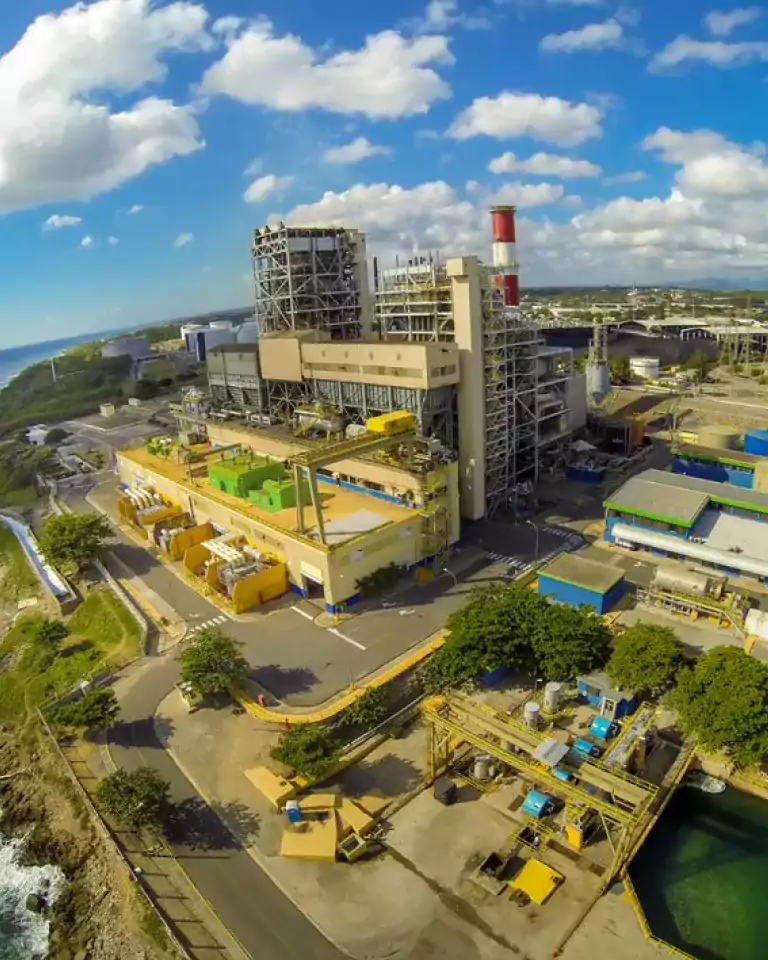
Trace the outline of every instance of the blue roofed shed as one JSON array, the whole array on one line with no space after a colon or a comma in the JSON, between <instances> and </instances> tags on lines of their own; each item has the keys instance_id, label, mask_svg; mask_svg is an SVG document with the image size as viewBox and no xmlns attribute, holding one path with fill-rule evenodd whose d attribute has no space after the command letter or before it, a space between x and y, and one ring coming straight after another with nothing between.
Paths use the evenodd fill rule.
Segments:
<instances>
[{"instance_id":1,"label":"blue roofed shed","mask_svg":"<svg viewBox=\"0 0 768 960\"><path fill-rule=\"evenodd\" d=\"M609 612L627 592L624 571L605 562L598 562L572 554L563 554L540 571L538 581L538 591L540 595L549 597L558 602L574 607L591 607L599 614Z\"/></svg>"},{"instance_id":2,"label":"blue roofed shed","mask_svg":"<svg viewBox=\"0 0 768 960\"><path fill-rule=\"evenodd\" d=\"M635 713L639 704L639 700L635 692L617 688L606 674L602 672L595 672L588 675L584 675L578 678L577 687L579 695L584 697L601 715L609 720L618 720Z\"/></svg>"}]
</instances>

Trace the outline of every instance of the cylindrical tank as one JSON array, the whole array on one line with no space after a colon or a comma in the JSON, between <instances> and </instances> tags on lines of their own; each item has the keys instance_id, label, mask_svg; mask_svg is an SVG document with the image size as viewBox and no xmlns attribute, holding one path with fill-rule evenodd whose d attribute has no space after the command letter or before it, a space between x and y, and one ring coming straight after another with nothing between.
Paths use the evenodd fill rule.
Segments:
<instances>
[{"instance_id":1,"label":"cylindrical tank","mask_svg":"<svg viewBox=\"0 0 768 960\"><path fill-rule=\"evenodd\" d=\"M704 574L685 569L676 569L659 567L656 571L652 584L655 588L701 598L711 596L713 589L713 580Z\"/></svg>"},{"instance_id":2,"label":"cylindrical tank","mask_svg":"<svg viewBox=\"0 0 768 960\"><path fill-rule=\"evenodd\" d=\"M745 435L745 441L744 448L746 453L762 457L768 457L768 430L750 430Z\"/></svg>"},{"instance_id":3,"label":"cylindrical tank","mask_svg":"<svg viewBox=\"0 0 768 960\"><path fill-rule=\"evenodd\" d=\"M486 780L490 778L490 774L492 759L489 755L478 755L475 759L473 767L473 775L475 779L482 780Z\"/></svg>"},{"instance_id":4,"label":"cylindrical tank","mask_svg":"<svg viewBox=\"0 0 768 960\"><path fill-rule=\"evenodd\" d=\"M541 710L541 705L535 701L527 701L524 706L524 718L526 725L531 729L537 730L540 722Z\"/></svg>"},{"instance_id":5,"label":"cylindrical tank","mask_svg":"<svg viewBox=\"0 0 768 960\"><path fill-rule=\"evenodd\" d=\"M587 393L588 398L599 400L603 398L609 393L611 385L609 368L607 364L602 363L596 364L588 363L586 369Z\"/></svg>"},{"instance_id":6,"label":"cylindrical tank","mask_svg":"<svg viewBox=\"0 0 768 960\"><path fill-rule=\"evenodd\" d=\"M101 349L101 354L103 358L112 358L128 356L135 360L149 356L151 352L151 348L149 342L146 338L138 337L124 337L105 343Z\"/></svg>"},{"instance_id":7,"label":"cylindrical tank","mask_svg":"<svg viewBox=\"0 0 768 960\"><path fill-rule=\"evenodd\" d=\"M546 684L544 688L544 708L548 713L553 714L559 710L563 691L563 683L552 681Z\"/></svg>"},{"instance_id":8,"label":"cylindrical tank","mask_svg":"<svg viewBox=\"0 0 768 960\"><path fill-rule=\"evenodd\" d=\"M660 375L660 362L658 358L654 357L643 356L630 358L629 363L631 372L636 376L642 379L657 380Z\"/></svg>"},{"instance_id":9,"label":"cylindrical tank","mask_svg":"<svg viewBox=\"0 0 768 960\"><path fill-rule=\"evenodd\" d=\"M259 337L259 326L258 321L254 320L246 321L237 328L236 335L238 343L254 343L258 341Z\"/></svg>"},{"instance_id":10,"label":"cylindrical tank","mask_svg":"<svg viewBox=\"0 0 768 960\"><path fill-rule=\"evenodd\" d=\"M206 354L217 346L232 344L236 342L236 337L235 332L230 325L229 327L216 327L212 326L204 331Z\"/></svg>"},{"instance_id":11,"label":"cylindrical tank","mask_svg":"<svg viewBox=\"0 0 768 960\"><path fill-rule=\"evenodd\" d=\"M224 319L219 319L217 320L212 320L209 325L210 329L219 330L231 330L235 324L232 320Z\"/></svg>"},{"instance_id":12,"label":"cylindrical tank","mask_svg":"<svg viewBox=\"0 0 768 960\"><path fill-rule=\"evenodd\" d=\"M763 639L768 639L768 611L763 611L755 608L748 611L745 620L745 627L747 634Z\"/></svg>"},{"instance_id":13,"label":"cylindrical tank","mask_svg":"<svg viewBox=\"0 0 768 960\"><path fill-rule=\"evenodd\" d=\"M698 445L721 449L734 449L738 443L739 437L739 433L732 428L718 425L715 425L701 428L698 434Z\"/></svg>"}]
</instances>

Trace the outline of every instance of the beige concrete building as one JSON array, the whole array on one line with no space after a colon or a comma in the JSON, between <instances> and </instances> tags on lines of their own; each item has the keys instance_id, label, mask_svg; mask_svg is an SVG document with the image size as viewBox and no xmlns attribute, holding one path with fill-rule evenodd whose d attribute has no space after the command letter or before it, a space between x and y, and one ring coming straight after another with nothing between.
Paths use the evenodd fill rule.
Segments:
<instances>
[{"instance_id":1,"label":"beige concrete building","mask_svg":"<svg viewBox=\"0 0 768 960\"><path fill-rule=\"evenodd\" d=\"M236 445L241 451L282 463L312 447L276 430L266 431L243 426L209 423L209 445L195 449L195 461L186 463L170 457L156 456L145 449L126 450L117 456L119 479L132 492L147 491L188 514L193 524L213 523L218 535L235 534L243 536L251 547L286 562L292 587L303 596L322 598L330 612L338 612L359 599L359 582L389 564L412 569L437 555L445 556L460 534L458 474L457 463L426 465L409 470L373 459L346 459L333 464L333 471L320 470L320 497L326 543L320 542L315 508L305 504L301 522L296 507L270 513L253 503L215 488L208 479L208 468Z\"/></svg>"}]
</instances>

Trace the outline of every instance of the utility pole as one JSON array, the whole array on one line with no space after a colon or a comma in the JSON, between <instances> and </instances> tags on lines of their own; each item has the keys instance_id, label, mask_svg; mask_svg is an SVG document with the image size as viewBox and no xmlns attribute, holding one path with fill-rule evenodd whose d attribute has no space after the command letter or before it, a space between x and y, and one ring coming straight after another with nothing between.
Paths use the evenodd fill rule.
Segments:
<instances>
[{"instance_id":1,"label":"utility pole","mask_svg":"<svg viewBox=\"0 0 768 960\"><path fill-rule=\"evenodd\" d=\"M55 367L55 362L54 358L51 358L50 362L52 374L52 378L54 385L57 381L57 375Z\"/></svg>"}]
</instances>

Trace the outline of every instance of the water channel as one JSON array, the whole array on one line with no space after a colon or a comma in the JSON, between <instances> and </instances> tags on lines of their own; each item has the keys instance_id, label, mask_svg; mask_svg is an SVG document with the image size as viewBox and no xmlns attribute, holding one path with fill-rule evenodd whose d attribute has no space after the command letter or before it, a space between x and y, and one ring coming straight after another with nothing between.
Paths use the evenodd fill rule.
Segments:
<instances>
[{"instance_id":1,"label":"water channel","mask_svg":"<svg viewBox=\"0 0 768 960\"><path fill-rule=\"evenodd\" d=\"M630 874L652 930L657 937L701 960L765 960L768 954L768 802L729 788L724 794L712 796L689 787L678 791L631 867Z\"/></svg>"}]
</instances>

